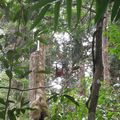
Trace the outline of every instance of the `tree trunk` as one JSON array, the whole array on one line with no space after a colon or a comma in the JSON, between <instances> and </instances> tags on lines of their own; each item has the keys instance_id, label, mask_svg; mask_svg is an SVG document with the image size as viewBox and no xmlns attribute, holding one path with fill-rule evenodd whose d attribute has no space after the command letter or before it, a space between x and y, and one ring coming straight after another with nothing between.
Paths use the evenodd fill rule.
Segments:
<instances>
[{"instance_id":1,"label":"tree trunk","mask_svg":"<svg viewBox=\"0 0 120 120\"><path fill-rule=\"evenodd\" d=\"M77 88L79 88L78 91L78 95L83 96L81 95L85 95L86 91L84 90L86 90L85 86L86 88L85 82L85 78L84 80L85 76L85 67L84 63L81 63L80 68L79 70L78 68L78 74L77 72L78 76Z\"/></svg>"},{"instance_id":2,"label":"tree trunk","mask_svg":"<svg viewBox=\"0 0 120 120\"><path fill-rule=\"evenodd\" d=\"M29 78L29 88L32 89L30 88L35 88L44 87L44 83L45 77L43 73L41 72L39 72L45 70L45 47L46 46L42 45L40 46L40 50L32 53L30 57L30 70L31 72ZM30 113L30 120L44 120L44 119L47 115L47 105L46 101L45 92L44 88L39 88L41 89L35 89L30 91L29 96L30 94L29 98L30 102L30 107L34 108L36 110L32 110Z\"/></svg>"},{"instance_id":3,"label":"tree trunk","mask_svg":"<svg viewBox=\"0 0 120 120\"><path fill-rule=\"evenodd\" d=\"M109 71L110 69L108 57L108 44L107 29L107 25L108 19L107 21L108 17L108 13L107 11L104 15L103 26L103 30L102 45L102 54L103 68L103 77L106 84L107 85L111 84L110 83L110 72Z\"/></svg>"},{"instance_id":4,"label":"tree trunk","mask_svg":"<svg viewBox=\"0 0 120 120\"><path fill-rule=\"evenodd\" d=\"M89 111L88 116L88 120L95 120L95 116L96 110L98 99L100 87L101 86L100 82L102 79L103 68L102 61L102 34L103 20L100 20L97 24L96 28L96 32L95 36L96 40L96 46L95 61L95 71L93 75L93 82L91 88L91 95L89 99L91 100L89 100L88 111Z\"/></svg>"}]
</instances>

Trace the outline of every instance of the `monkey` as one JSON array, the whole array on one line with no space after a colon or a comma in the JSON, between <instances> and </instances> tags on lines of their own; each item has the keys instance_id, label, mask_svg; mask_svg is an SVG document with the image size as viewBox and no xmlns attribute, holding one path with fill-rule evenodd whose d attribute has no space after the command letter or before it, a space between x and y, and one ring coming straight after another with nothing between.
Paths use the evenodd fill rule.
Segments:
<instances>
[{"instance_id":1,"label":"monkey","mask_svg":"<svg viewBox=\"0 0 120 120\"><path fill-rule=\"evenodd\" d=\"M62 65L62 68L58 68L56 63L55 77L59 77L64 76L64 69Z\"/></svg>"}]
</instances>

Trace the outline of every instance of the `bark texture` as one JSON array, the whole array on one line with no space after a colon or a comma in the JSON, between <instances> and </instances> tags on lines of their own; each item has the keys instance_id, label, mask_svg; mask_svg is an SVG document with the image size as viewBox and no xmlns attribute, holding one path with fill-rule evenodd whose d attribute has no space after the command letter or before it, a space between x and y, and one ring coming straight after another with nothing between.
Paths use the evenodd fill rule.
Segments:
<instances>
[{"instance_id":1,"label":"bark texture","mask_svg":"<svg viewBox=\"0 0 120 120\"><path fill-rule=\"evenodd\" d=\"M102 45L102 54L103 68L103 78L106 84L109 85L110 83L110 70L109 72L110 68L109 64L109 60L108 57L109 59L108 52L108 43L107 28L108 14L108 13L107 11L104 15L103 26L103 30Z\"/></svg>"},{"instance_id":2,"label":"bark texture","mask_svg":"<svg viewBox=\"0 0 120 120\"><path fill-rule=\"evenodd\" d=\"M91 88L91 94L88 107L88 112L89 110L88 116L88 120L95 120L95 116L96 110L98 99L100 87L101 86L100 82L102 79L103 70L102 59L102 34L103 20L100 20L97 24L96 29L96 33L95 37L96 41L95 61L95 71L93 77L93 82Z\"/></svg>"},{"instance_id":3,"label":"bark texture","mask_svg":"<svg viewBox=\"0 0 120 120\"><path fill-rule=\"evenodd\" d=\"M81 95L85 95L86 91L85 90L86 85L85 87L85 78L84 80L85 76L85 68L84 63L81 63L80 68L79 70L78 68L78 74L77 72L78 76L78 79L77 88L79 88L79 91L78 93L81 97Z\"/></svg>"},{"instance_id":4,"label":"bark texture","mask_svg":"<svg viewBox=\"0 0 120 120\"><path fill-rule=\"evenodd\" d=\"M45 70L45 47L46 46L42 45L40 46L40 50L32 53L30 57L30 68L29 68L31 72L29 78L29 88L35 88L44 87L44 84L45 76L41 71ZM30 120L44 120L44 119L47 115L47 105L46 101L45 92L44 88L39 89L31 90L29 96L30 103L30 107L34 108L36 110L31 111L30 116Z\"/></svg>"}]
</instances>

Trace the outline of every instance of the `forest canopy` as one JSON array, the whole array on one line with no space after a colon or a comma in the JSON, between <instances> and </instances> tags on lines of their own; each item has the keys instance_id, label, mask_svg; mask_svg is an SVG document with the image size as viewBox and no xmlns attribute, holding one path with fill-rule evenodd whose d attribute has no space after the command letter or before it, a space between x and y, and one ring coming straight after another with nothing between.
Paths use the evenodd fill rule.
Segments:
<instances>
[{"instance_id":1,"label":"forest canopy","mask_svg":"<svg viewBox=\"0 0 120 120\"><path fill-rule=\"evenodd\" d=\"M0 120L119 120L120 116L120 41L120 0L0 0Z\"/></svg>"}]
</instances>

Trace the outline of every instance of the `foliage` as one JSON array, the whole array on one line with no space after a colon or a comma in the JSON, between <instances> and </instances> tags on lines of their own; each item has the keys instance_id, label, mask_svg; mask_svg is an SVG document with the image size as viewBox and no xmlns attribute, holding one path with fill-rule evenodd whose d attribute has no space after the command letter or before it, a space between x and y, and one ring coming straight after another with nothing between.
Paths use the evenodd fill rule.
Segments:
<instances>
[{"instance_id":1,"label":"foliage","mask_svg":"<svg viewBox=\"0 0 120 120\"><path fill-rule=\"evenodd\" d=\"M108 87L107 88L104 84L102 88L101 88L99 100L98 104L98 108L97 115L98 119L102 119L109 120L109 119L118 120L119 118L119 114L120 116L119 112L120 108L119 99L120 95L119 97L120 88L115 86Z\"/></svg>"},{"instance_id":2,"label":"foliage","mask_svg":"<svg viewBox=\"0 0 120 120\"><path fill-rule=\"evenodd\" d=\"M120 30L118 25L112 24L114 25L111 25L109 26L108 35L110 42L109 44L110 48L109 50L112 55L116 55L119 59L120 57L120 53L119 55L120 51L120 41L119 43L120 39Z\"/></svg>"},{"instance_id":3,"label":"foliage","mask_svg":"<svg viewBox=\"0 0 120 120\"><path fill-rule=\"evenodd\" d=\"M108 0L94 0L90 1L74 0L35 0L0 0L0 23L2 32L0 32L0 72L1 70L0 79L0 88L4 94L0 93L0 118L6 120L7 116L11 120L15 120L18 118L26 120L28 119L28 111L33 110L27 106L29 102L27 97L28 93L21 90L27 89L28 83L28 76L31 71L29 71L29 57L32 52L36 51L37 47L36 43L39 41L44 44L49 46L49 45L53 46L50 49L48 58L52 52L52 60L49 61L51 62L47 68L46 66L46 70L40 71L40 73L48 74L46 76L52 75L47 78L51 78L53 83L54 76L53 74L54 68L53 64L58 60L62 63L64 61L68 63L66 69L66 73L70 71L69 77L63 78L63 85L67 80L67 83L73 87L77 84L76 82L80 78L75 76L79 73L71 71L73 66L82 64L91 65L91 57L86 53L90 53L91 42L87 41L87 47L83 46L83 42L89 39L84 38L92 34L86 32L88 27L88 22L92 22L95 17L95 24L103 17L105 12L111 4L112 8L110 12L111 16L111 21L118 23L120 18L120 0L114 0L112 3ZM76 89L71 90L66 87L62 86L62 90L58 93L57 92L53 94L52 93L52 90L47 93L51 93L48 97L50 97L48 100L51 117L50 115L50 120L59 120L87 119L87 109L85 106L86 96L79 96ZM113 86L107 90L105 85L100 92L99 102L97 114L97 119L107 119L105 120L113 119L117 120L119 115L120 108L119 103L119 98L118 93L119 89L115 89ZM116 23L109 26L108 36L110 40L109 47L110 45L110 53L120 58L120 42L119 44L120 36L120 32L119 28ZM50 37L54 40L50 40L48 36L52 34L57 30L63 33L68 33L70 37L70 41L66 42L63 40L62 47L63 45L62 51L60 48L60 44L52 37ZM85 81L88 87L84 86L87 91L90 85L90 81ZM91 31L95 28L93 26L89 26ZM82 7L86 8L84 13ZM86 60L82 57L90 58ZM15 86L12 84L16 82ZM15 91L14 92L13 87L15 87ZM92 14L92 10L95 12ZM91 13L93 16L91 19ZM91 4L87 2L91 2Z\"/></svg>"},{"instance_id":4,"label":"foliage","mask_svg":"<svg viewBox=\"0 0 120 120\"><path fill-rule=\"evenodd\" d=\"M103 0L99 1L101 0L96 0L96 15L95 22L98 23L96 22L103 18L105 12L107 8L109 1L110 0Z\"/></svg>"},{"instance_id":5,"label":"foliage","mask_svg":"<svg viewBox=\"0 0 120 120\"><path fill-rule=\"evenodd\" d=\"M65 93L58 95L60 94L54 94L54 98L52 95L52 100L51 98L49 105L50 103L50 109L52 109L51 113L50 113L51 115L49 119L54 120L58 119L60 120L64 119L65 120L80 119L84 118L86 117L87 109L85 106L85 97L81 97L80 99L77 95L75 97L76 91L77 93L77 90L65 89ZM74 95L74 96L76 99L75 101L73 97L70 97L73 95ZM71 96L69 96L70 94ZM77 103L76 101L77 100Z\"/></svg>"},{"instance_id":6,"label":"foliage","mask_svg":"<svg viewBox=\"0 0 120 120\"><path fill-rule=\"evenodd\" d=\"M120 16L120 7L119 9L120 5L120 1L119 0L115 0L114 3L112 10L111 20L116 22L117 21L119 20Z\"/></svg>"}]
</instances>

